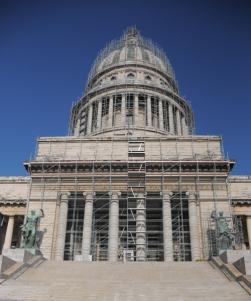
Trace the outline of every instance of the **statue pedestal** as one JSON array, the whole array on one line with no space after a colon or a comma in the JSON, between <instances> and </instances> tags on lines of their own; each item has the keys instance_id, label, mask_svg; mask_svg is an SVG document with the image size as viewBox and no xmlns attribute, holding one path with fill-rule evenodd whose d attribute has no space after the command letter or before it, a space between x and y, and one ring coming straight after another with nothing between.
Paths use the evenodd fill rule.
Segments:
<instances>
[{"instance_id":1,"label":"statue pedestal","mask_svg":"<svg viewBox=\"0 0 251 301\"><path fill-rule=\"evenodd\" d=\"M3 255L0 255L0 278L1 276L5 270L6 270L12 266L16 263L15 261Z\"/></svg>"},{"instance_id":2,"label":"statue pedestal","mask_svg":"<svg viewBox=\"0 0 251 301\"><path fill-rule=\"evenodd\" d=\"M41 254L39 250L35 249L27 249L18 248L14 249L9 249L3 250L3 255L17 262L25 263L30 260L33 256Z\"/></svg>"},{"instance_id":3,"label":"statue pedestal","mask_svg":"<svg viewBox=\"0 0 251 301\"><path fill-rule=\"evenodd\" d=\"M249 250L225 250L227 251L222 251L222 253L220 255L221 260L225 263L233 263L240 259L240 258L245 257L250 257L251 255L251 251Z\"/></svg>"}]
</instances>

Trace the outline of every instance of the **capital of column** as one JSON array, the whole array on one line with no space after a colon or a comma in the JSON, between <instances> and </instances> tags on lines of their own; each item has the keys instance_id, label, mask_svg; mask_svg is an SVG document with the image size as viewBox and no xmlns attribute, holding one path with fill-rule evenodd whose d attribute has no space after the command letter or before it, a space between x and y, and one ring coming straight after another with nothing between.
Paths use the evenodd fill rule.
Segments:
<instances>
[{"instance_id":1,"label":"capital of column","mask_svg":"<svg viewBox=\"0 0 251 301\"><path fill-rule=\"evenodd\" d=\"M60 196L60 203L64 202L68 202L70 194L70 192L62 192Z\"/></svg>"},{"instance_id":2,"label":"capital of column","mask_svg":"<svg viewBox=\"0 0 251 301\"><path fill-rule=\"evenodd\" d=\"M161 193L160 191L160 195L162 196L164 202L170 202L172 197L173 193L168 191L162 191Z\"/></svg>"},{"instance_id":3,"label":"capital of column","mask_svg":"<svg viewBox=\"0 0 251 301\"><path fill-rule=\"evenodd\" d=\"M145 198L145 194L143 193L135 193L135 197L137 197L139 199L144 199Z\"/></svg>"},{"instance_id":4,"label":"capital of column","mask_svg":"<svg viewBox=\"0 0 251 301\"><path fill-rule=\"evenodd\" d=\"M121 192L117 191L119 192L110 192L108 193L112 202L114 202L118 201L120 196L121 196Z\"/></svg>"},{"instance_id":5,"label":"capital of column","mask_svg":"<svg viewBox=\"0 0 251 301\"><path fill-rule=\"evenodd\" d=\"M85 197L86 201L93 201L94 195L95 197L95 192L84 192L83 195Z\"/></svg>"},{"instance_id":6,"label":"capital of column","mask_svg":"<svg viewBox=\"0 0 251 301\"><path fill-rule=\"evenodd\" d=\"M193 202L197 204L197 198L198 194L195 192L186 192L186 194L188 197L189 204L190 203L192 203Z\"/></svg>"}]
</instances>

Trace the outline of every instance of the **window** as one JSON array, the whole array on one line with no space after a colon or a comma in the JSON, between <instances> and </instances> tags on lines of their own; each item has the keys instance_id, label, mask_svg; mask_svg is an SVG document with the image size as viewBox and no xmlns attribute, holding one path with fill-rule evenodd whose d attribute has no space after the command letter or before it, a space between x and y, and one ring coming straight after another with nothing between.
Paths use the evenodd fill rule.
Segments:
<instances>
[{"instance_id":1,"label":"window","mask_svg":"<svg viewBox=\"0 0 251 301\"><path fill-rule=\"evenodd\" d=\"M135 78L135 75L133 73L129 73L127 76L127 78L131 79Z\"/></svg>"},{"instance_id":2,"label":"window","mask_svg":"<svg viewBox=\"0 0 251 301\"><path fill-rule=\"evenodd\" d=\"M105 97L107 98L103 98L102 101L102 116L104 116L108 114L109 110L109 97Z\"/></svg>"},{"instance_id":3,"label":"window","mask_svg":"<svg viewBox=\"0 0 251 301\"><path fill-rule=\"evenodd\" d=\"M114 97L114 109L115 113L116 111L120 111L121 109L122 94L121 96L120 94L115 96Z\"/></svg>"},{"instance_id":4,"label":"window","mask_svg":"<svg viewBox=\"0 0 251 301\"><path fill-rule=\"evenodd\" d=\"M126 124L129 126L133 125L133 115L131 114L127 114L126 117Z\"/></svg>"},{"instance_id":5,"label":"window","mask_svg":"<svg viewBox=\"0 0 251 301\"><path fill-rule=\"evenodd\" d=\"M145 78L145 80L150 81L151 81L151 78L148 74Z\"/></svg>"},{"instance_id":6,"label":"window","mask_svg":"<svg viewBox=\"0 0 251 301\"><path fill-rule=\"evenodd\" d=\"M116 76L112 76L111 79L111 81L115 81L117 79Z\"/></svg>"}]
</instances>

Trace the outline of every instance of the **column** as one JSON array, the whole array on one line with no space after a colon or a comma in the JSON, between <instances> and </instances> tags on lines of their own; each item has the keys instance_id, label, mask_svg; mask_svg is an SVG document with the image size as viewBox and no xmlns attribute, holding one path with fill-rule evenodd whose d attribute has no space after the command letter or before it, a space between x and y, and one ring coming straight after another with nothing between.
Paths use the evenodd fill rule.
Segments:
<instances>
[{"instance_id":1,"label":"column","mask_svg":"<svg viewBox=\"0 0 251 301\"><path fill-rule=\"evenodd\" d=\"M3 247L4 250L9 249L11 248L12 238L14 226L14 216L9 216L7 227L5 238L5 239Z\"/></svg>"},{"instance_id":2,"label":"column","mask_svg":"<svg viewBox=\"0 0 251 301\"><path fill-rule=\"evenodd\" d=\"M159 101L159 126L160 130L163 130L164 129L163 118L163 104L161 98Z\"/></svg>"},{"instance_id":3,"label":"column","mask_svg":"<svg viewBox=\"0 0 251 301\"><path fill-rule=\"evenodd\" d=\"M174 125L173 112L173 108L172 104L169 103L168 105L169 119L169 129L170 133L174 134Z\"/></svg>"},{"instance_id":4,"label":"column","mask_svg":"<svg viewBox=\"0 0 251 301\"><path fill-rule=\"evenodd\" d=\"M113 96L110 96L109 101L109 105L108 120L108 128L111 128L113 125Z\"/></svg>"},{"instance_id":5,"label":"column","mask_svg":"<svg viewBox=\"0 0 251 301\"><path fill-rule=\"evenodd\" d=\"M137 194L136 207L136 261L145 261L146 257L146 215L145 202L145 198L143 193L139 193Z\"/></svg>"},{"instance_id":6,"label":"column","mask_svg":"<svg viewBox=\"0 0 251 301\"><path fill-rule=\"evenodd\" d=\"M251 216L247 216L246 218L247 230L248 236L249 248L251 251Z\"/></svg>"},{"instance_id":7,"label":"column","mask_svg":"<svg viewBox=\"0 0 251 301\"><path fill-rule=\"evenodd\" d=\"M197 215L197 214L196 193L188 193L188 202L189 218L190 238L191 249L192 261L196 261L196 260L200 259L200 247L198 226L199 226Z\"/></svg>"},{"instance_id":8,"label":"column","mask_svg":"<svg viewBox=\"0 0 251 301\"><path fill-rule=\"evenodd\" d=\"M80 119L77 119L77 120L74 130L74 136L79 136L80 128Z\"/></svg>"},{"instance_id":9,"label":"column","mask_svg":"<svg viewBox=\"0 0 251 301\"><path fill-rule=\"evenodd\" d=\"M93 206L93 193L91 192L87 192L89 193L84 193L85 199L85 207L84 216L83 227L82 246L82 251L83 261L89 261L89 257L91 249L92 226Z\"/></svg>"},{"instance_id":10,"label":"column","mask_svg":"<svg viewBox=\"0 0 251 301\"><path fill-rule=\"evenodd\" d=\"M121 105L121 126L125 127L126 125L126 95L124 94L122 94Z\"/></svg>"},{"instance_id":11,"label":"column","mask_svg":"<svg viewBox=\"0 0 251 301\"><path fill-rule=\"evenodd\" d=\"M110 262L116 262L118 258L118 254L119 240L118 241L119 233L119 196L122 194L117 192L113 192L111 193L110 194L110 199L109 220L109 228L108 249L108 258Z\"/></svg>"},{"instance_id":12,"label":"column","mask_svg":"<svg viewBox=\"0 0 251 301\"><path fill-rule=\"evenodd\" d=\"M139 113L138 106L138 94L134 94L134 124L135 126L139 125L139 118L138 111Z\"/></svg>"},{"instance_id":13,"label":"column","mask_svg":"<svg viewBox=\"0 0 251 301\"><path fill-rule=\"evenodd\" d=\"M164 249L164 261L168 262L173 261L173 244L172 229L172 225L171 206L171 194L167 192L163 192L162 208L163 212L163 229Z\"/></svg>"},{"instance_id":14,"label":"column","mask_svg":"<svg viewBox=\"0 0 251 301\"><path fill-rule=\"evenodd\" d=\"M177 128L177 134L180 135L181 135L181 124L180 113L179 109L176 110L176 114Z\"/></svg>"},{"instance_id":15,"label":"column","mask_svg":"<svg viewBox=\"0 0 251 301\"><path fill-rule=\"evenodd\" d=\"M88 116L87 125L87 134L90 134L92 130L92 116L93 108L92 104L89 104Z\"/></svg>"},{"instance_id":16,"label":"column","mask_svg":"<svg viewBox=\"0 0 251 301\"><path fill-rule=\"evenodd\" d=\"M187 136L188 134L188 127L187 127L185 118L184 115L181 119L182 129L183 136Z\"/></svg>"},{"instance_id":17,"label":"column","mask_svg":"<svg viewBox=\"0 0 251 301\"><path fill-rule=\"evenodd\" d=\"M57 234L56 245L55 260L60 261L64 259L65 238L66 236L67 217L68 213L68 199L70 194L68 193L62 193L60 199L59 217L58 222Z\"/></svg>"},{"instance_id":18,"label":"column","mask_svg":"<svg viewBox=\"0 0 251 301\"><path fill-rule=\"evenodd\" d=\"M97 129L100 130L101 130L102 122L102 99L101 99L99 100L98 101L98 107L97 122Z\"/></svg>"},{"instance_id":19,"label":"column","mask_svg":"<svg viewBox=\"0 0 251 301\"><path fill-rule=\"evenodd\" d=\"M151 104L151 98L148 94L147 99L147 124L148 126L152 126L152 119Z\"/></svg>"}]
</instances>

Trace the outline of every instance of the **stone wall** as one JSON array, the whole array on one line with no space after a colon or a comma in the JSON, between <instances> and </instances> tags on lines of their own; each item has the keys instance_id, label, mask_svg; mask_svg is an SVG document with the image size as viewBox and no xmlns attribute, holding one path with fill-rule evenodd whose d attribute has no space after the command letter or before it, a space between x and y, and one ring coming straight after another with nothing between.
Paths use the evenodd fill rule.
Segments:
<instances>
[{"instance_id":1,"label":"stone wall","mask_svg":"<svg viewBox=\"0 0 251 301\"><path fill-rule=\"evenodd\" d=\"M28 189L29 177L0 177L0 200L5 200L3 199L10 200L15 200L19 199L20 200L26 200L27 198Z\"/></svg>"},{"instance_id":2,"label":"stone wall","mask_svg":"<svg viewBox=\"0 0 251 301\"><path fill-rule=\"evenodd\" d=\"M28 197L29 185L30 178L28 177L0 177L0 212L1 214L10 216L11 215L24 215L26 211L25 206L26 208L26 202Z\"/></svg>"},{"instance_id":3,"label":"stone wall","mask_svg":"<svg viewBox=\"0 0 251 301\"><path fill-rule=\"evenodd\" d=\"M41 161L79 160L88 160L86 161L97 160L103 161L106 160L128 160L128 139L115 137L111 138L92 138L58 137L50 137L46 138L40 138L38 141L37 154L34 160ZM145 144L145 148L146 160L166 160L175 159L209 159L213 158L217 160L223 159L223 156L221 148L221 138L217 136L191 136L189 137L177 137L153 138L144 138Z\"/></svg>"},{"instance_id":4,"label":"stone wall","mask_svg":"<svg viewBox=\"0 0 251 301\"><path fill-rule=\"evenodd\" d=\"M229 183L231 195L231 198L236 199L251 199L251 176L230 176L229 179Z\"/></svg>"}]
</instances>

